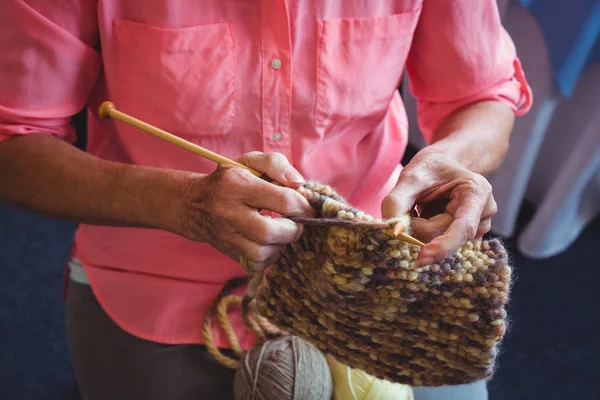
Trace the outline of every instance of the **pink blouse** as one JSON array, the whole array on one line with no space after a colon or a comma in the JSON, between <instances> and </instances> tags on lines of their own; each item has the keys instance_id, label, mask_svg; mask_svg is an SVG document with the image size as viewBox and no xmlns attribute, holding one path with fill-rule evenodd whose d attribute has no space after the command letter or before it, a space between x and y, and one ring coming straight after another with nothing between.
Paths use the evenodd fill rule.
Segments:
<instances>
[{"instance_id":1,"label":"pink blouse","mask_svg":"<svg viewBox=\"0 0 600 400\"><path fill-rule=\"evenodd\" d=\"M110 0L4 0L0 4L0 139L40 132L72 142L75 135L69 119L84 107L88 107L88 151L96 156L125 163L210 173L216 165L120 122L100 120L96 113L101 101L112 100L120 110L233 159L252 150L283 153L305 177L325 182L336 188L357 207L379 217L381 200L393 187L401 169L399 164L407 143L407 117L397 89L405 69L418 104L420 127L428 140L444 118L462 106L482 100L498 100L510 106L518 116L529 110L532 95L521 70L512 40L502 27L495 0L330 0L326 1L306 0L145 0L141 2ZM244 274L239 265L209 246L160 231L81 225L77 233L74 253L82 262L100 304L121 328L141 338L164 343L201 343L202 314L228 279ZM235 312L233 322L245 347L254 341ZM229 345L216 328L217 345Z\"/></svg>"}]
</instances>

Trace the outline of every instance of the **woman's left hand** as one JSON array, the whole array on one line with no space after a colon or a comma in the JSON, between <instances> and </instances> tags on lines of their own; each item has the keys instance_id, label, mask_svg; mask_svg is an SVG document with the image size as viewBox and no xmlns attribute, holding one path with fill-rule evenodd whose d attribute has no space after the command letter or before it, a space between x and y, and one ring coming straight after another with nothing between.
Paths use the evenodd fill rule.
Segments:
<instances>
[{"instance_id":1,"label":"woman's left hand","mask_svg":"<svg viewBox=\"0 0 600 400\"><path fill-rule=\"evenodd\" d=\"M458 160L449 154L435 150L425 149L419 152L402 171L395 188L382 202L382 214L384 218L391 218L408 213L416 205L421 208L420 217L412 219L411 229L414 235L427 244L419 253L418 261L419 265L427 265L452 255L457 250L467 241L480 238L491 229L491 218L497 211L497 206L492 194L492 187L486 178L465 168Z\"/></svg>"}]
</instances>

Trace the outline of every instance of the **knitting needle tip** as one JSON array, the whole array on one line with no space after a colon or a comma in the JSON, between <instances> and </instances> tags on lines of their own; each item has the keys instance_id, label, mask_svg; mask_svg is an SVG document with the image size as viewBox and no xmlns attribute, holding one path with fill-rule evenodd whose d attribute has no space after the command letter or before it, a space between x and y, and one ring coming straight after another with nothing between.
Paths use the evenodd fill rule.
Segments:
<instances>
[{"instance_id":1,"label":"knitting needle tip","mask_svg":"<svg viewBox=\"0 0 600 400\"><path fill-rule=\"evenodd\" d=\"M402 232L403 234L404 229L404 225L403 225L400 223L396 223L395 227L394 225L394 231L393 229L394 236L399 236Z\"/></svg>"},{"instance_id":2,"label":"knitting needle tip","mask_svg":"<svg viewBox=\"0 0 600 400\"><path fill-rule=\"evenodd\" d=\"M424 243L403 232L404 231L404 227L401 223L397 223L394 227L394 236L405 242L422 247L426 246L425 245Z\"/></svg>"}]
</instances>

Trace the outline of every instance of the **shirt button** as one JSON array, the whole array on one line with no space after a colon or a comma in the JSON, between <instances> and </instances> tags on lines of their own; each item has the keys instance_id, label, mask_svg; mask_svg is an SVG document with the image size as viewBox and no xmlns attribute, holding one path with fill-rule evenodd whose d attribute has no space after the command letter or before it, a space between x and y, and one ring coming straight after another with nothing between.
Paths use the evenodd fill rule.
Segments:
<instances>
[{"instance_id":1,"label":"shirt button","mask_svg":"<svg viewBox=\"0 0 600 400\"><path fill-rule=\"evenodd\" d=\"M274 133L273 132L272 139L275 141L280 141L282 137L282 135L278 132Z\"/></svg>"},{"instance_id":2,"label":"shirt button","mask_svg":"<svg viewBox=\"0 0 600 400\"><path fill-rule=\"evenodd\" d=\"M280 68L282 64L280 59L273 59L271 63L272 68L277 69L279 69Z\"/></svg>"}]
</instances>

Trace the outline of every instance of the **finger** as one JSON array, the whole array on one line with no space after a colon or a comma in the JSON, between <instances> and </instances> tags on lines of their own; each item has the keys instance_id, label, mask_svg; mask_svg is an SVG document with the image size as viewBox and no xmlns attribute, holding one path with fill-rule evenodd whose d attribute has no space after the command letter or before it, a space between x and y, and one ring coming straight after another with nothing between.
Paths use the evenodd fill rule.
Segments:
<instances>
[{"instance_id":1,"label":"finger","mask_svg":"<svg viewBox=\"0 0 600 400\"><path fill-rule=\"evenodd\" d=\"M476 240L482 240L484 235L491 231L491 218L497 213L498 209L497 204L492 194L490 194L488 201L484 210L482 214L481 220L476 234Z\"/></svg>"},{"instance_id":2,"label":"finger","mask_svg":"<svg viewBox=\"0 0 600 400\"><path fill-rule=\"evenodd\" d=\"M209 243L219 251L237 262L244 263L243 268L249 272L255 272L265 268L272 264L278 259L282 246L280 245L265 245L258 243L247 237L238 231L231 225L225 221L219 229L213 230L213 234L209 239Z\"/></svg>"},{"instance_id":3,"label":"finger","mask_svg":"<svg viewBox=\"0 0 600 400\"><path fill-rule=\"evenodd\" d=\"M228 256L232 259L238 262L244 261L247 265L243 267L255 271L259 270L273 263L278 257L282 248L277 245L262 245L246 237L242 234L238 232L230 233L216 231L212 245L220 251Z\"/></svg>"},{"instance_id":4,"label":"finger","mask_svg":"<svg viewBox=\"0 0 600 400\"><path fill-rule=\"evenodd\" d=\"M477 240L482 240L483 236L488 233L491 229L491 218L487 218L489 219L482 220L479 225L475 238Z\"/></svg>"},{"instance_id":5,"label":"finger","mask_svg":"<svg viewBox=\"0 0 600 400\"><path fill-rule=\"evenodd\" d=\"M481 218L482 220L491 218L497 213L498 209L497 204L492 194L490 194L487 202L483 212L482 213ZM446 211L450 214L455 215L460 204L460 198L455 198L450 201L446 206Z\"/></svg>"},{"instance_id":6,"label":"finger","mask_svg":"<svg viewBox=\"0 0 600 400\"><path fill-rule=\"evenodd\" d=\"M238 159L238 162L264 173L272 179L283 185L295 188L299 187L304 181L304 179L300 173L292 166L287 158L283 154L275 152L271 153L251 152L244 155Z\"/></svg>"},{"instance_id":7,"label":"finger","mask_svg":"<svg viewBox=\"0 0 600 400\"><path fill-rule=\"evenodd\" d=\"M481 219L489 219L495 215L497 214L498 208L497 204L492 194L489 195L488 201L484 210L482 214Z\"/></svg>"},{"instance_id":8,"label":"finger","mask_svg":"<svg viewBox=\"0 0 600 400\"><path fill-rule=\"evenodd\" d=\"M474 238L489 198L489 195L484 194L475 188L463 190L458 196L459 204L454 215L454 221L450 228L454 225L457 232L463 241L457 248L466 241Z\"/></svg>"},{"instance_id":9,"label":"finger","mask_svg":"<svg viewBox=\"0 0 600 400\"><path fill-rule=\"evenodd\" d=\"M314 214L314 209L310 204L307 199L294 189L277 186L269 183L261 179L253 179L251 184L240 188L240 193L242 194L244 202L249 206L258 209L265 209L274 212L283 216L310 216Z\"/></svg>"},{"instance_id":10,"label":"finger","mask_svg":"<svg viewBox=\"0 0 600 400\"><path fill-rule=\"evenodd\" d=\"M440 260L449 256L466 242L475 238L478 228L484 207L487 202L488 196L482 196L475 190L466 190L459 194L459 205L456 210L453 221L446 232L429 243L425 247L421 249L419 256L419 264L424 265Z\"/></svg>"},{"instance_id":11,"label":"finger","mask_svg":"<svg viewBox=\"0 0 600 400\"><path fill-rule=\"evenodd\" d=\"M401 174L395 187L383 200L381 210L383 219L387 219L394 218L408 213L413 207L419 194L423 190L423 186L416 175L412 173L403 171Z\"/></svg>"},{"instance_id":12,"label":"finger","mask_svg":"<svg viewBox=\"0 0 600 400\"><path fill-rule=\"evenodd\" d=\"M271 218L260 214L254 210L248 207L242 218L237 218L232 221L233 225L241 234L255 242L262 245L282 245L298 241L303 231L302 225L285 218Z\"/></svg>"},{"instance_id":13,"label":"finger","mask_svg":"<svg viewBox=\"0 0 600 400\"><path fill-rule=\"evenodd\" d=\"M421 249L417 260L419 265L423 266L431 264L447 258L463 244L466 242L462 221L454 220L447 231L442 235L434 239Z\"/></svg>"},{"instance_id":14,"label":"finger","mask_svg":"<svg viewBox=\"0 0 600 400\"><path fill-rule=\"evenodd\" d=\"M281 248L274 246L264 247L266 246L258 247L254 247L250 246L242 251L244 255L247 269L251 272L257 272L265 269L277 262L281 253Z\"/></svg>"},{"instance_id":15,"label":"finger","mask_svg":"<svg viewBox=\"0 0 600 400\"><path fill-rule=\"evenodd\" d=\"M280 255L281 247L276 245L269 245L265 246L253 241L241 234L231 236L231 245L235 250L233 255L238 262L245 262L244 268L248 270L248 272L256 272L266 268L276 262Z\"/></svg>"},{"instance_id":16,"label":"finger","mask_svg":"<svg viewBox=\"0 0 600 400\"><path fill-rule=\"evenodd\" d=\"M306 198L294 189L281 186L275 185L257 177L248 171L242 168L220 165L217 183L220 189L221 202L216 205L221 208L230 206L225 205L222 200L233 200L228 203L232 204L240 202L256 209L272 211L284 216L308 216L313 215L315 211ZM224 210L225 214L229 210Z\"/></svg>"},{"instance_id":17,"label":"finger","mask_svg":"<svg viewBox=\"0 0 600 400\"><path fill-rule=\"evenodd\" d=\"M412 218L411 223L411 230L414 237L426 243L430 242L437 237L442 235L449 227L454 219L449 213L442 213L429 218Z\"/></svg>"},{"instance_id":18,"label":"finger","mask_svg":"<svg viewBox=\"0 0 600 400\"><path fill-rule=\"evenodd\" d=\"M447 212L452 215L455 215L459 205L460 205L460 202L458 196L457 198L451 199L446 206L446 212Z\"/></svg>"}]
</instances>

